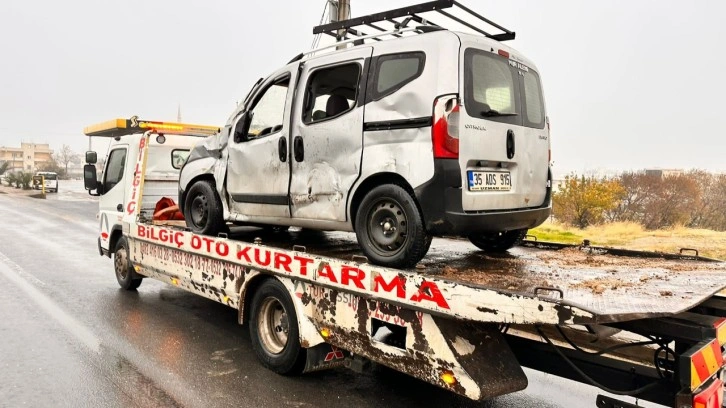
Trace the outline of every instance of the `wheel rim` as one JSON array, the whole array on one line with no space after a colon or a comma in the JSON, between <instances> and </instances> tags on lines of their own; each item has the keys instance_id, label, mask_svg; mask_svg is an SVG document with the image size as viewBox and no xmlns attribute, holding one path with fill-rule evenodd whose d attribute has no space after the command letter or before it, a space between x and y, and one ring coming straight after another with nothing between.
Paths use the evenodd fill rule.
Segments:
<instances>
[{"instance_id":1,"label":"wheel rim","mask_svg":"<svg viewBox=\"0 0 726 408\"><path fill-rule=\"evenodd\" d=\"M272 297L268 297L262 303L258 317L257 325L260 339L265 350L272 354L278 354L282 352L287 344L289 331L289 322L286 311L280 301L276 298Z\"/></svg>"},{"instance_id":2,"label":"wheel rim","mask_svg":"<svg viewBox=\"0 0 726 408\"><path fill-rule=\"evenodd\" d=\"M207 200L205 196L200 194L194 197L191 204L191 215L192 221L195 226L202 227L206 226L207 220L208 208L208 204Z\"/></svg>"},{"instance_id":3,"label":"wheel rim","mask_svg":"<svg viewBox=\"0 0 726 408\"><path fill-rule=\"evenodd\" d=\"M367 232L374 249L381 255L390 256L400 251L406 243L408 235L408 221L405 212L400 204L396 201L386 197L375 202L368 214Z\"/></svg>"},{"instance_id":4,"label":"wheel rim","mask_svg":"<svg viewBox=\"0 0 726 408\"><path fill-rule=\"evenodd\" d=\"M128 276L128 263L127 256L125 248L123 247L116 251L114 258L114 265L117 276L120 280L126 280Z\"/></svg>"}]
</instances>

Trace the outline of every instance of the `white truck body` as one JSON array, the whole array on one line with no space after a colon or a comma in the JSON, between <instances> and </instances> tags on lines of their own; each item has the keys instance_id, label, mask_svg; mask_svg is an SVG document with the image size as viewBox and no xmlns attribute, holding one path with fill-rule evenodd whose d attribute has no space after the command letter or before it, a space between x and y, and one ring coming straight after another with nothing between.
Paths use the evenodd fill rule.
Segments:
<instances>
[{"instance_id":1,"label":"white truck body","mask_svg":"<svg viewBox=\"0 0 726 408\"><path fill-rule=\"evenodd\" d=\"M436 240L421 267L407 271L370 265L359 254L353 234L297 231L265 236L254 230L233 231L229 236L212 237L195 234L177 226L181 223L153 221L154 204L163 196L174 197L178 170L167 161L173 149L193 145L195 137L166 134L166 144L155 143L159 131L125 135L112 142L110 150L127 149L128 160L116 188L124 194L109 190L100 199L99 251L110 256L120 239L128 241L128 260L137 278L153 278L238 309L240 322L258 327L249 305L264 282L280 282L294 306L298 346L304 350L304 372L346 364L354 368L363 360L382 364L473 399L483 399L521 390L528 384L521 365L584 382L598 381L622 389L639 388L637 397L676 407L700 407L699 401L720 398L724 384L717 378L723 367L723 346L726 342L726 301L717 295L725 287L726 264L697 258L671 257L594 248L572 248L532 242L505 258L453 251L456 241ZM619 350L637 338L653 339L654 345L634 343L626 352L578 358L575 347L596 351L615 344ZM597 296L584 283L599 279L612 282L614 275L622 285ZM588 373L587 379L567 368L574 361ZM674 353L658 361L659 347L668 347ZM566 356L568 364L556 364L555 356ZM626 336L612 334L622 330L631 332ZM654 356L662 367L653 367ZM611 399L599 397L598 404ZM563 337L555 338L558 329Z\"/></svg>"}]
</instances>

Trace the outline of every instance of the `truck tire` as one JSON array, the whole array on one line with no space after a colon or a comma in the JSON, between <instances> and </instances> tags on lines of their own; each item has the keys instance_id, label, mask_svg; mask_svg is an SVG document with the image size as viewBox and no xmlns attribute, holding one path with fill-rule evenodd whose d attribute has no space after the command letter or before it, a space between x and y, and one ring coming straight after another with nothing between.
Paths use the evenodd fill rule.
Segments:
<instances>
[{"instance_id":1,"label":"truck tire","mask_svg":"<svg viewBox=\"0 0 726 408\"><path fill-rule=\"evenodd\" d=\"M130 260L128 248L128 244L126 238L122 236L119 238L114 251L114 268L117 281L121 288L127 290L136 290L140 285L143 279L135 271L129 260Z\"/></svg>"},{"instance_id":2,"label":"truck tire","mask_svg":"<svg viewBox=\"0 0 726 408\"><path fill-rule=\"evenodd\" d=\"M357 238L363 252L372 263L383 266L398 268L404 268L414 266L425 256L431 243L431 239L424 226L422 217L414 199L405 189L398 185L392 184L377 186L365 195L356 214L355 227Z\"/></svg>"},{"instance_id":3,"label":"truck tire","mask_svg":"<svg viewBox=\"0 0 726 408\"><path fill-rule=\"evenodd\" d=\"M194 183L190 188L187 194L184 209L184 216L187 226L195 233L204 235L215 236L219 233L225 231L226 224L223 219L223 210L221 201L212 183L206 180L201 180Z\"/></svg>"},{"instance_id":4,"label":"truck tire","mask_svg":"<svg viewBox=\"0 0 726 408\"><path fill-rule=\"evenodd\" d=\"M468 237L471 243L483 251L492 252L503 252L519 244L523 240L527 233L528 229L522 229L518 230L495 233L490 233L474 235Z\"/></svg>"},{"instance_id":5,"label":"truck tire","mask_svg":"<svg viewBox=\"0 0 726 408\"><path fill-rule=\"evenodd\" d=\"M299 329L295 307L287 289L279 280L272 278L265 281L257 288L251 301L250 335L253 348L259 359L265 367L279 374L286 375L293 375L300 374L304 369L307 351L300 346Z\"/></svg>"}]
</instances>

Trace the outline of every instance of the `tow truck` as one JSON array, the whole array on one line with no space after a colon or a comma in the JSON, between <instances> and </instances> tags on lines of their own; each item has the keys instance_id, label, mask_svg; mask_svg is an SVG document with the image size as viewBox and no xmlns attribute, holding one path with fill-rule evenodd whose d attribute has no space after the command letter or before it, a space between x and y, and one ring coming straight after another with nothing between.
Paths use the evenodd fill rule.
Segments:
<instances>
[{"instance_id":1,"label":"tow truck","mask_svg":"<svg viewBox=\"0 0 726 408\"><path fill-rule=\"evenodd\" d=\"M297 374L341 366L361 370L375 362L477 401L526 389L525 367L599 387L605 392L594 401L598 407L632 407L634 398L678 408L717 408L722 406L724 354L726 332L726 264L686 249L676 255L597 247L587 244L574 246L528 240L505 255L487 254L454 239L434 239L428 256L413 269L394 269L372 265L362 256L352 233L299 230L277 232L235 226L215 237L190 233L172 201L177 191L179 164L198 139L218 132L216 127L140 120L136 118L111 120L85 129L86 136L110 138L110 147L101 179L97 181L96 152L87 152L84 170L85 187L91 194L100 195L98 254L112 258L117 281L124 289L135 290L145 278L155 279L237 309L239 324L248 323L254 351L263 365L280 374Z\"/></svg>"}]
</instances>

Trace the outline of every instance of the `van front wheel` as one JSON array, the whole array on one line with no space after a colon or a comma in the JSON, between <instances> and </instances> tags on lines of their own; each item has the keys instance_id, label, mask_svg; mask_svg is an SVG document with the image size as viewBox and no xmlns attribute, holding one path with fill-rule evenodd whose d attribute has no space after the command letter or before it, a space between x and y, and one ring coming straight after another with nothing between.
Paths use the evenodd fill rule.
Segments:
<instances>
[{"instance_id":1,"label":"van front wheel","mask_svg":"<svg viewBox=\"0 0 726 408\"><path fill-rule=\"evenodd\" d=\"M225 228L225 223L223 219L223 211L221 201L212 183L205 180L201 180L196 182L190 187L186 197L184 208L184 217L187 225L194 233L206 235L215 236Z\"/></svg>"},{"instance_id":2,"label":"van front wheel","mask_svg":"<svg viewBox=\"0 0 726 408\"><path fill-rule=\"evenodd\" d=\"M496 233L487 233L468 236L470 242L483 251L492 252L503 252L519 244L525 237L527 233L528 229L521 229L519 230L515 230Z\"/></svg>"},{"instance_id":3,"label":"van front wheel","mask_svg":"<svg viewBox=\"0 0 726 408\"><path fill-rule=\"evenodd\" d=\"M401 186L390 184L376 187L366 194L361 203L356 216L355 227L357 238L362 250L371 262L378 265L397 268L410 267L418 263L425 255L432 240L425 229L422 217L413 197Z\"/></svg>"}]
</instances>

